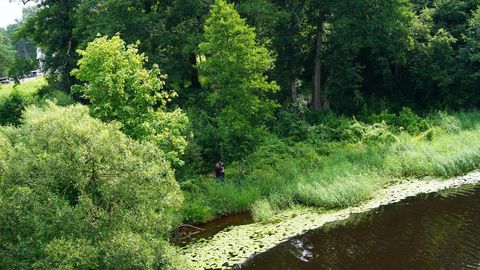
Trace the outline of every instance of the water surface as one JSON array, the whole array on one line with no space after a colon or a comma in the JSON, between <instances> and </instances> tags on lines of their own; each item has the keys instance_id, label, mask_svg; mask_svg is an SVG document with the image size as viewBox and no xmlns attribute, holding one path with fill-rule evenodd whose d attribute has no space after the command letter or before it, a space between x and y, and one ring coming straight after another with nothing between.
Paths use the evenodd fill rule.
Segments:
<instances>
[{"instance_id":1,"label":"water surface","mask_svg":"<svg viewBox=\"0 0 480 270\"><path fill-rule=\"evenodd\" d=\"M320 229L292 239L270 250L251 259L241 266L241 269L252 270L267 270L271 269L282 270L355 269L480 269L480 187L471 186L453 190L449 190L438 193L418 196L393 205L385 206L370 212L353 216L348 221L327 225Z\"/></svg>"},{"instance_id":2,"label":"water surface","mask_svg":"<svg viewBox=\"0 0 480 270\"><path fill-rule=\"evenodd\" d=\"M181 227L176 230L171 238L171 241L179 246L184 246L188 244L192 243L200 239L204 239L207 240L211 238L216 234L221 231L229 227L234 226L249 224L253 222L253 218L249 212L244 212L230 215L222 217L206 223L195 226L187 226Z\"/></svg>"}]
</instances>

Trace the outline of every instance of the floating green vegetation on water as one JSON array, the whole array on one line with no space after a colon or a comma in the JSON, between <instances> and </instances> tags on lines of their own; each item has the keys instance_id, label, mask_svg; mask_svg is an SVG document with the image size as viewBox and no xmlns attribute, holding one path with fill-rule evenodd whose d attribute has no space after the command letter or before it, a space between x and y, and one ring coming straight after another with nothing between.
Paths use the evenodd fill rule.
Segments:
<instances>
[{"instance_id":1,"label":"floating green vegetation on water","mask_svg":"<svg viewBox=\"0 0 480 270\"><path fill-rule=\"evenodd\" d=\"M252 213L254 221L259 222L270 222L274 220L273 218L277 211L270 203L268 200L263 199L256 202L255 203L252 207Z\"/></svg>"},{"instance_id":2,"label":"floating green vegetation on water","mask_svg":"<svg viewBox=\"0 0 480 270\"><path fill-rule=\"evenodd\" d=\"M381 190L370 200L360 205L336 211L321 211L317 208L297 207L283 211L272 217L279 222L273 223L260 223L231 227L217 234L211 239L196 242L183 248L182 253L191 260L194 269L229 269L238 264L242 263L254 255L265 251L292 237L323 226L328 223L347 219L353 214L361 213L414 196L424 193L430 193L480 182L480 173L472 173L466 176L447 180L424 179L423 181L417 180L406 180Z\"/></svg>"}]
</instances>

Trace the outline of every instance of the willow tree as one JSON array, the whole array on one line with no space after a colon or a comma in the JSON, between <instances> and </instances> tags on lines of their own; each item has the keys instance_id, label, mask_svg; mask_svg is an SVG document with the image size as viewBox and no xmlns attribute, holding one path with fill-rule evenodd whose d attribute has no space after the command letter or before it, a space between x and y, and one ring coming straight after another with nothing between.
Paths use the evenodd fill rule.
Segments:
<instances>
[{"instance_id":1,"label":"willow tree","mask_svg":"<svg viewBox=\"0 0 480 270\"><path fill-rule=\"evenodd\" d=\"M268 49L256 42L256 35L253 28L247 25L234 8L232 4L228 4L223 0L216 0L211 9L210 15L205 24L205 41L200 44L200 50L206 59L199 64L199 69L205 78L210 91L206 98L210 105L214 124L217 128L217 138L230 156L238 156L252 149L261 137L266 128L266 123L274 118L274 111L277 105L274 101L268 98L268 94L277 91L279 88L276 83L268 80L266 73L274 67L274 59Z\"/></svg>"},{"instance_id":2,"label":"willow tree","mask_svg":"<svg viewBox=\"0 0 480 270\"><path fill-rule=\"evenodd\" d=\"M180 265L176 255L167 243L168 233L176 224L176 219L172 213L180 207L182 196L170 165L165 159L164 153L148 142L138 142L120 132L118 124L105 124L91 117L87 107L78 105L62 108L50 103L45 108L30 107L24 112L22 125L15 127L0 127L0 269L192 269Z\"/></svg>"}]
</instances>

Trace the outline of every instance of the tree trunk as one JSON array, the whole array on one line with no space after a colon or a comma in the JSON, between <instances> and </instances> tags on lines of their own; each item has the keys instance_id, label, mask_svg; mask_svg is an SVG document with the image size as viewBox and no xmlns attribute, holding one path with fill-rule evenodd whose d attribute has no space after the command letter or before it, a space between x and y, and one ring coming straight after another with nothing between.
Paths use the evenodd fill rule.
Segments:
<instances>
[{"instance_id":1,"label":"tree trunk","mask_svg":"<svg viewBox=\"0 0 480 270\"><path fill-rule=\"evenodd\" d=\"M291 83L291 90L292 100L295 101L296 101L298 96L297 85L297 78L294 78Z\"/></svg>"},{"instance_id":2,"label":"tree trunk","mask_svg":"<svg viewBox=\"0 0 480 270\"><path fill-rule=\"evenodd\" d=\"M325 96L323 102L323 109L326 111L330 111L330 102L328 96Z\"/></svg>"},{"instance_id":3,"label":"tree trunk","mask_svg":"<svg viewBox=\"0 0 480 270\"><path fill-rule=\"evenodd\" d=\"M326 86L323 97L323 109L329 111L330 109L330 103L328 95L331 88L332 81L334 77L334 65L331 65L330 68L329 75L327 81ZM338 53L338 51L335 49L333 52L333 59L335 63Z\"/></svg>"},{"instance_id":4,"label":"tree trunk","mask_svg":"<svg viewBox=\"0 0 480 270\"><path fill-rule=\"evenodd\" d=\"M196 65L197 65L196 56L194 53L191 53L189 57L190 63L192 65L191 70L191 79L190 77L191 83L191 87L194 89L199 89L201 88L201 84L200 84L198 71Z\"/></svg>"},{"instance_id":5,"label":"tree trunk","mask_svg":"<svg viewBox=\"0 0 480 270\"><path fill-rule=\"evenodd\" d=\"M320 110L322 105L321 102L321 82L322 62L322 58L321 51L323 43L322 44L323 32L323 22L321 22L318 27L317 31L316 44L315 63L315 67L313 79L313 83L312 106L312 110Z\"/></svg>"}]
</instances>

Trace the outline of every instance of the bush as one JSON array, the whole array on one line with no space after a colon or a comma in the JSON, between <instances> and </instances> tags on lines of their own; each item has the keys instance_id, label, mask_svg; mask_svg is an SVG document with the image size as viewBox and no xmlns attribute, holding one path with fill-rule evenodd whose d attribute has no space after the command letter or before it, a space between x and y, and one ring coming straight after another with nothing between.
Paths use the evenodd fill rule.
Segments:
<instances>
[{"instance_id":1,"label":"bush","mask_svg":"<svg viewBox=\"0 0 480 270\"><path fill-rule=\"evenodd\" d=\"M415 135L428 130L430 126L426 119L424 119L419 116L413 112L410 108L407 108L403 107L398 116L398 120L396 122L396 126L400 127L407 131L409 134L413 134Z\"/></svg>"},{"instance_id":2,"label":"bush","mask_svg":"<svg viewBox=\"0 0 480 270\"><path fill-rule=\"evenodd\" d=\"M160 265L169 265L169 260L161 256L161 251L167 249L165 240L176 222L172 212L178 208L182 199L172 171L162 152L154 144L136 142L119 131L119 125L108 125L89 117L88 108L79 105L62 108L50 103L45 108L31 107L26 110L22 124L17 127L4 127L0 129L0 239L3 248L0 254L0 269L29 269L33 267L44 269L118 269L122 266L131 269L158 269Z\"/></svg>"},{"instance_id":3,"label":"bush","mask_svg":"<svg viewBox=\"0 0 480 270\"><path fill-rule=\"evenodd\" d=\"M346 128L343 132L342 136L345 141L353 143L361 142L366 143L389 143L395 141L395 137L389 129L385 122L370 124L372 125L366 124L358 121L354 121L348 128Z\"/></svg>"},{"instance_id":4,"label":"bush","mask_svg":"<svg viewBox=\"0 0 480 270\"><path fill-rule=\"evenodd\" d=\"M98 268L99 254L98 249L93 245L84 239L64 240L66 239L56 239L47 244L44 249L45 257L34 263L34 269L61 269L65 270L86 269L94 269Z\"/></svg>"},{"instance_id":5,"label":"bush","mask_svg":"<svg viewBox=\"0 0 480 270\"><path fill-rule=\"evenodd\" d=\"M64 92L58 90L50 85L45 85L38 90L37 95L38 102L41 104L46 104L46 100L49 100L60 106L66 106L74 104L75 102L72 97Z\"/></svg>"},{"instance_id":6,"label":"bush","mask_svg":"<svg viewBox=\"0 0 480 270\"><path fill-rule=\"evenodd\" d=\"M27 106L33 104L34 100L31 96L27 94L23 94L15 89L7 98L0 102L0 125L16 125L20 123L20 119L23 111Z\"/></svg>"},{"instance_id":7,"label":"bush","mask_svg":"<svg viewBox=\"0 0 480 270\"><path fill-rule=\"evenodd\" d=\"M269 202L268 200L263 199L255 202L252 207L252 215L255 222L263 222L270 221L273 217L275 215L276 211Z\"/></svg>"},{"instance_id":8,"label":"bush","mask_svg":"<svg viewBox=\"0 0 480 270\"><path fill-rule=\"evenodd\" d=\"M436 123L439 128L443 131L447 133L457 133L461 131L462 129L462 124L460 120L456 117L452 115L448 114L444 112L439 112L436 116Z\"/></svg>"},{"instance_id":9,"label":"bush","mask_svg":"<svg viewBox=\"0 0 480 270\"><path fill-rule=\"evenodd\" d=\"M426 131L431 128L430 124L426 119L422 118L416 114L409 108L404 108L397 114L391 113L387 110L383 111L379 114L375 114L369 117L369 121L372 123L379 123L384 122L388 125L395 128L399 131L404 131L410 134L415 135Z\"/></svg>"}]
</instances>

